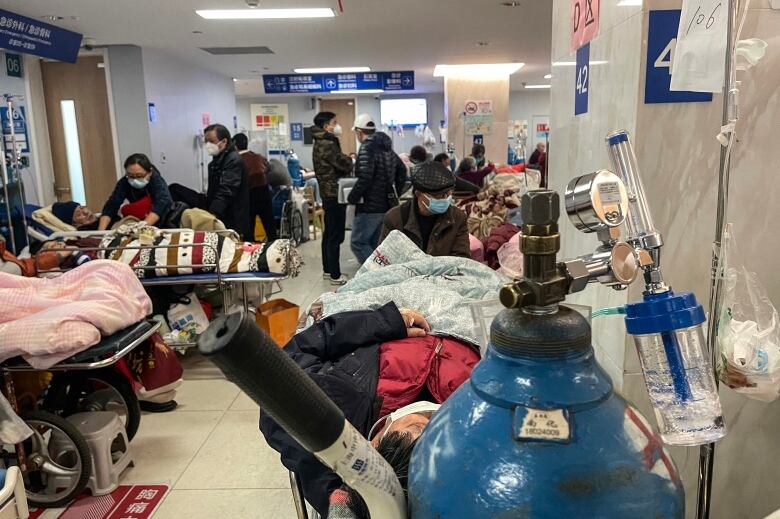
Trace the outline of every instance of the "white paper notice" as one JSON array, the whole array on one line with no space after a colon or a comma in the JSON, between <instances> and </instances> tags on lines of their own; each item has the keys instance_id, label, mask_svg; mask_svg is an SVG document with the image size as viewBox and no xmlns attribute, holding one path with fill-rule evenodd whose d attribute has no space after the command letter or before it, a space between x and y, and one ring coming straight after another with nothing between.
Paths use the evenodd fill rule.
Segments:
<instances>
[{"instance_id":1,"label":"white paper notice","mask_svg":"<svg viewBox=\"0 0 780 519\"><path fill-rule=\"evenodd\" d=\"M725 78L725 60L727 47L728 9L728 0L684 0L672 66L671 91L687 91L719 93L723 91Z\"/></svg>"}]
</instances>

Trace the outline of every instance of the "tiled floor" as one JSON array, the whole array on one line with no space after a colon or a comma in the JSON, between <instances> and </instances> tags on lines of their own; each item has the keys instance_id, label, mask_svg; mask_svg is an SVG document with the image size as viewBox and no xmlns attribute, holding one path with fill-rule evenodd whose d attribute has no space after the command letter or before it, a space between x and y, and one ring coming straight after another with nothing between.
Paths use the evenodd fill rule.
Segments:
<instances>
[{"instance_id":1,"label":"tiled floor","mask_svg":"<svg viewBox=\"0 0 780 519\"><path fill-rule=\"evenodd\" d=\"M180 407L170 414L144 416L139 433L133 444L136 454L136 467L126 472L124 481L151 483L164 482L172 485L172 490L156 514L154 519L203 519L219 517L265 519L292 519L296 518L290 490L288 475L279 460L279 455L266 444L258 428L258 407L233 384L224 380L220 372L203 358L191 352L185 360L185 381L177 396ZM319 239L300 246L305 263L300 277L284 281L281 297L298 304L303 310L322 293L333 289L331 285L321 277L320 243ZM349 274L356 272L359 264L349 252L348 239L342 248L342 269Z\"/></svg>"},{"instance_id":2,"label":"tiled floor","mask_svg":"<svg viewBox=\"0 0 780 519\"><path fill-rule=\"evenodd\" d=\"M144 413L138 434L132 443L136 465L122 475L122 483L168 484L172 489L153 519L213 519L219 517L234 519L296 519L287 473L279 460L279 455L266 444L258 428L259 415L258 406L230 382L226 381L219 370L195 352L188 352L183 363L185 367L184 382L176 397L179 407L171 413L157 414ZM300 248L305 264L299 277L284 281L282 297L300 305L303 310L322 293L334 289L322 276L319 240L303 244ZM359 266L349 251L348 238L342 249L342 269L350 276Z\"/></svg>"}]
</instances>

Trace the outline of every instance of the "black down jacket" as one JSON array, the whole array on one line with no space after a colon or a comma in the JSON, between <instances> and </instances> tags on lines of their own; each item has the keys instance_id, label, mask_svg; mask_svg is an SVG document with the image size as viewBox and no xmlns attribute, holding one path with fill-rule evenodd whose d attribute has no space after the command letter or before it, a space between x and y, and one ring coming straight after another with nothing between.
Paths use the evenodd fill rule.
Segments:
<instances>
[{"instance_id":1,"label":"black down jacket","mask_svg":"<svg viewBox=\"0 0 780 519\"><path fill-rule=\"evenodd\" d=\"M237 231L245 240L252 241L254 236L252 230L252 220L250 214L248 180L243 159L239 154L235 147L231 145L213 158L208 167L207 210L221 220L227 228Z\"/></svg>"},{"instance_id":2,"label":"black down jacket","mask_svg":"<svg viewBox=\"0 0 780 519\"><path fill-rule=\"evenodd\" d=\"M366 140L360 148L355 169L357 181L349 195L348 200L350 204L357 204L356 213L364 213L383 214L398 204L398 197L401 193L407 178L407 169L397 154L393 151L391 138L383 132L377 132ZM362 198L363 202L359 203Z\"/></svg>"},{"instance_id":3,"label":"black down jacket","mask_svg":"<svg viewBox=\"0 0 780 519\"><path fill-rule=\"evenodd\" d=\"M379 373L379 344L407 337L406 326L397 307L392 302L374 311L360 311L337 314L326 318L295 336L283 349L338 406L344 413L347 420L365 436L378 418L381 405L376 396ZM261 412L260 428L268 444L281 454L281 460L285 467L294 472L301 483L305 499L324 517L327 515L329 494L341 486L341 479L301 446L279 425L267 415Z\"/></svg>"}]
</instances>

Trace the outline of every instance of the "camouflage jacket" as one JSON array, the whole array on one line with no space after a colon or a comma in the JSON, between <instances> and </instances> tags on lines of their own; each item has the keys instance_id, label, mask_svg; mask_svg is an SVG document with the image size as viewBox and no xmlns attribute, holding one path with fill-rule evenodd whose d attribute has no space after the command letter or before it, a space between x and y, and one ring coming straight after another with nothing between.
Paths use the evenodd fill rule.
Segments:
<instances>
[{"instance_id":1,"label":"camouflage jacket","mask_svg":"<svg viewBox=\"0 0 780 519\"><path fill-rule=\"evenodd\" d=\"M313 163L322 198L336 199L338 195L338 179L350 176L354 167L351 157L342 153L338 137L318 127L312 127L312 134L314 141L312 156Z\"/></svg>"}]
</instances>

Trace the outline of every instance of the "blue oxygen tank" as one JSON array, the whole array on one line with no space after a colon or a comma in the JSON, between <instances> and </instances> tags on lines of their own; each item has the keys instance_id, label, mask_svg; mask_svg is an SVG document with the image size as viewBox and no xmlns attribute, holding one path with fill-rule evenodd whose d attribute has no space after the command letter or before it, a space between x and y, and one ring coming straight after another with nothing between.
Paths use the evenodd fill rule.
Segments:
<instances>
[{"instance_id":1,"label":"blue oxygen tank","mask_svg":"<svg viewBox=\"0 0 780 519\"><path fill-rule=\"evenodd\" d=\"M613 391L611 380L594 358L589 322L577 312L560 304L567 292L567 278L557 265L555 256L560 247L558 194L549 190L527 193L522 202L523 220L524 277L502 290L501 300L507 308L493 321L487 354L473 371L471 377L436 413L415 447L409 471L409 507L411 519L606 518L684 518L684 492L677 469L658 436L641 413Z\"/></svg>"}]
</instances>

